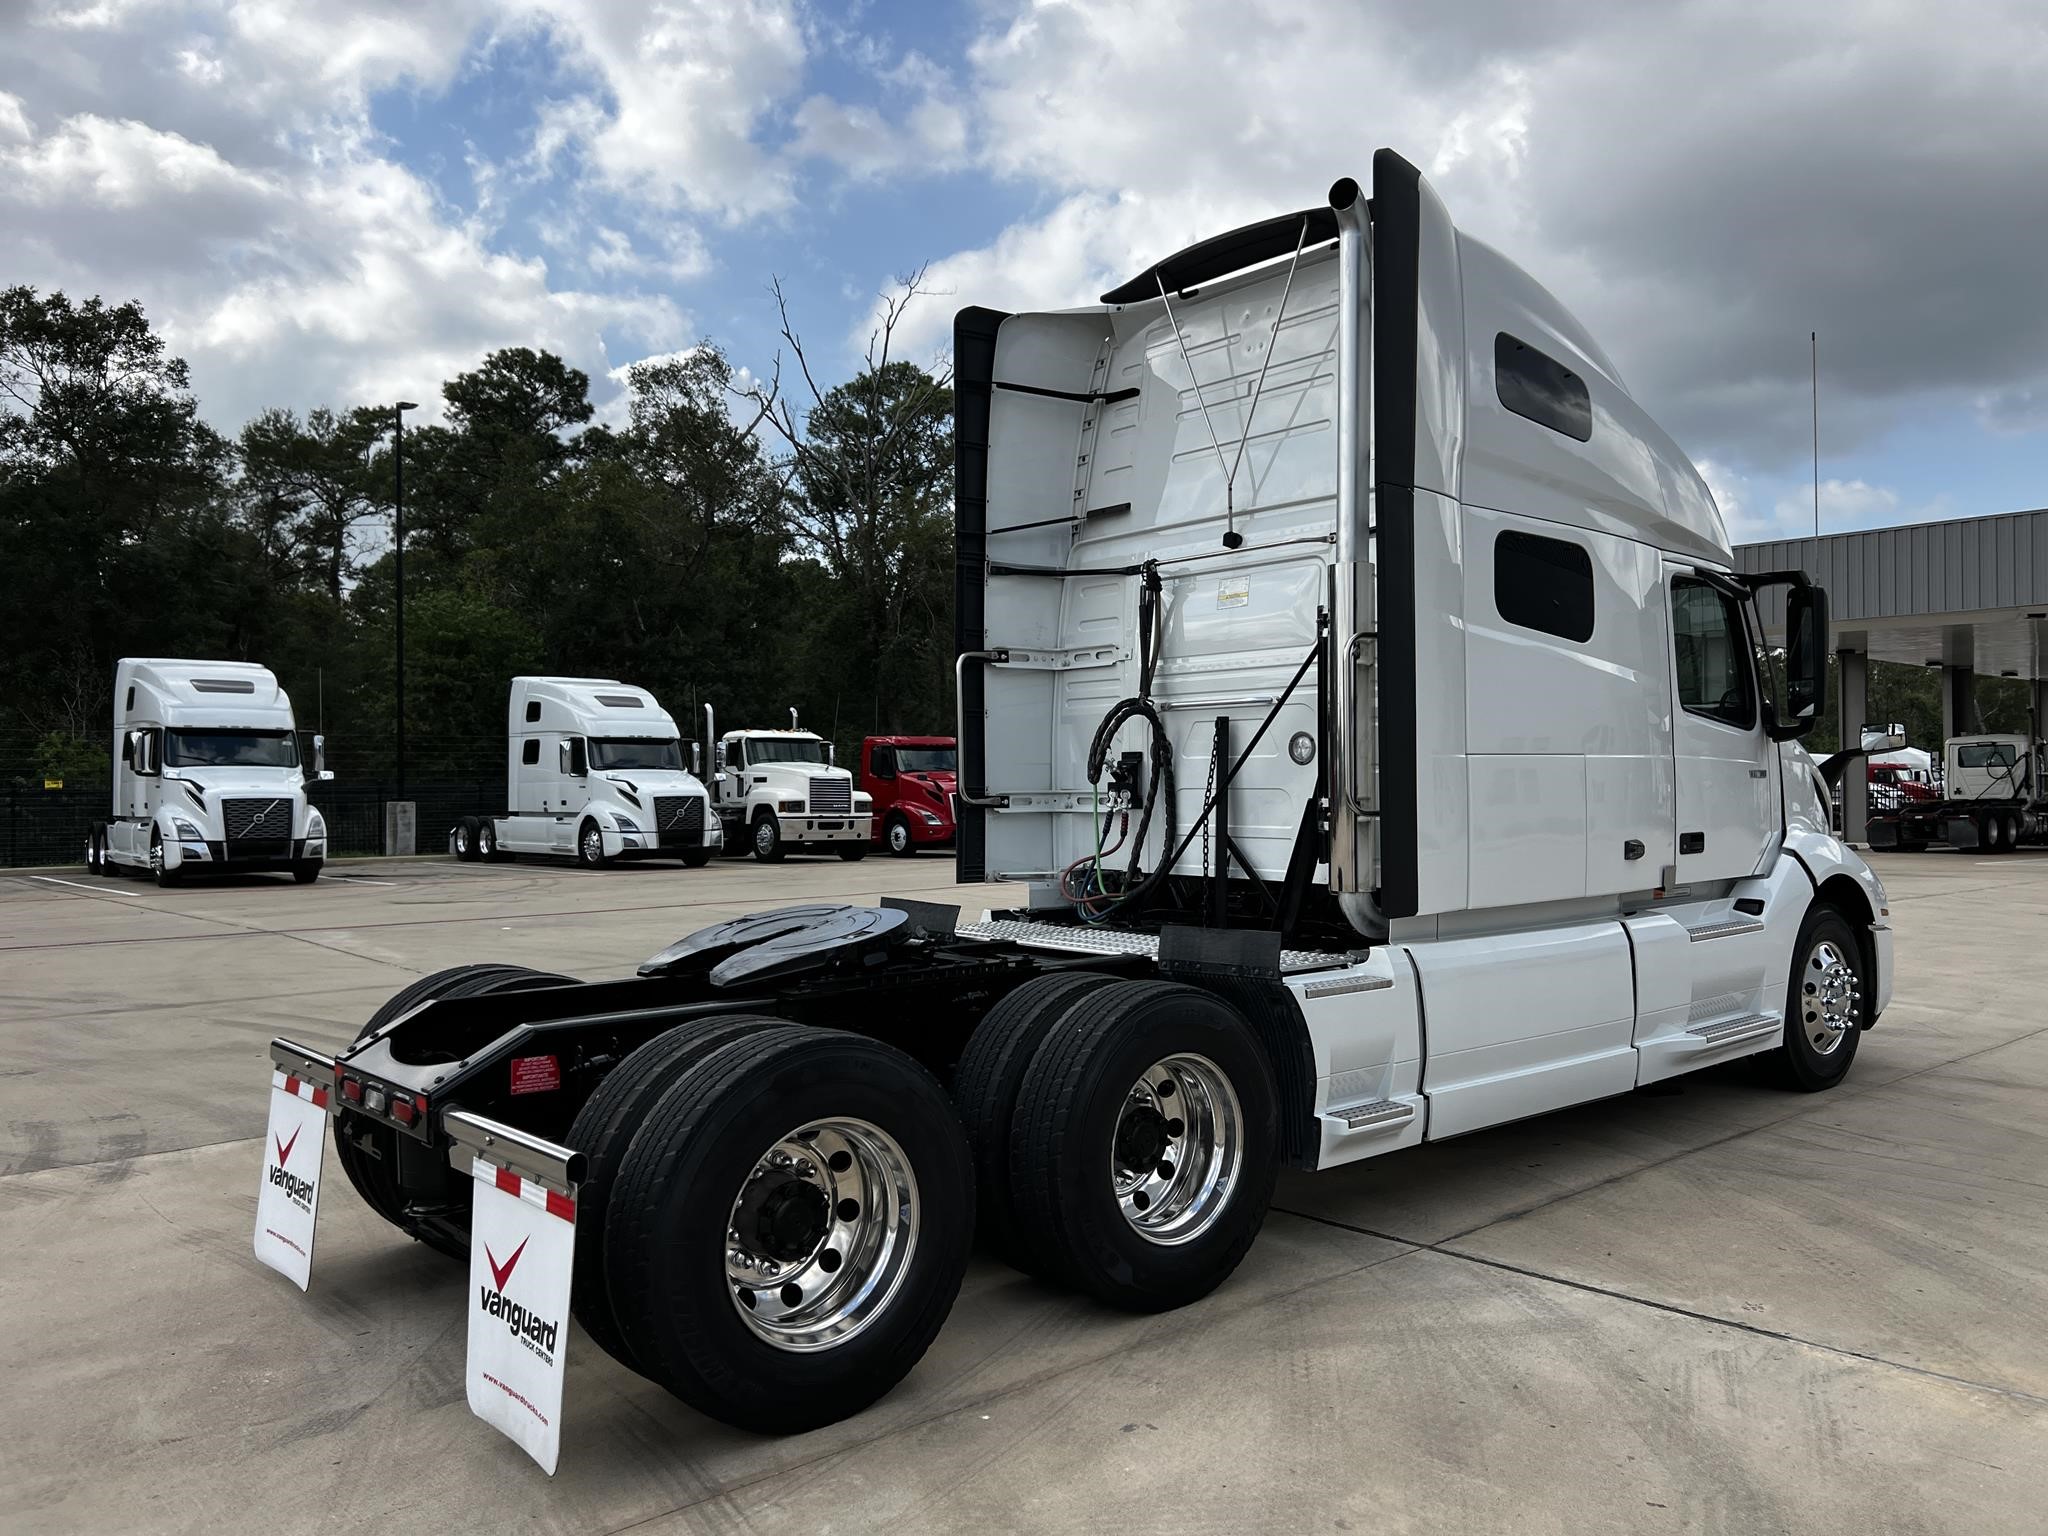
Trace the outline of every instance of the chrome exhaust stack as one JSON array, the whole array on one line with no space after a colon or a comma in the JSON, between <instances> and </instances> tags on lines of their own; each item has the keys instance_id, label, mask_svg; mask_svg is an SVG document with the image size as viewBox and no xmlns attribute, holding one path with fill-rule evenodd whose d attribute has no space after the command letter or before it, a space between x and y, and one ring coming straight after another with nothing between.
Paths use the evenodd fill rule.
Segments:
<instances>
[{"instance_id":1,"label":"chrome exhaust stack","mask_svg":"<svg viewBox=\"0 0 2048 1536\"><path fill-rule=\"evenodd\" d=\"M1375 728L1375 599L1370 532L1371 454L1369 372L1370 306L1367 199L1356 181L1346 177L1332 186L1328 198L1337 222L1339 276L1336 534L1331 600L1333 620L1329 773L1330 885L1356 923L1383 929L1369 903L1374 874Z\"/></svg>"}]
</instances>

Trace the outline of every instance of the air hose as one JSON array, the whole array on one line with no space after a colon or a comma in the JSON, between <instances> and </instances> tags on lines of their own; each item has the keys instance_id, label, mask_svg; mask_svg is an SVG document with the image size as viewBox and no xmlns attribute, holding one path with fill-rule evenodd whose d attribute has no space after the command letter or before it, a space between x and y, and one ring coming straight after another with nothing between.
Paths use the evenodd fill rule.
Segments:
<instances>
[{"instance_id":1,"label":"air hose","mask_svg":"<svg viewBox=\"0 0 2048 1536\"><path fill-rule=\"evenodd\" d=\"M1086 781L1099 790L1114 738L1124 725L1138 718L1149 723L1148 778L1138 824L1121 888L1114 892L1096 890L1084 907L1084 914L1097 921L1143 902L1163 877L1166 864L1141 874L1140 863L1155 808L1163 808L1163 848L1175 844L1176 804L1172 745L1162 715L1150 697L1158 654L1161 623L1161 583L1156 563L1147 562L1141 571L1138 620L1139 678L1137 695L1114 703L1097 727L1086 758ZM1105 898L1112 898L1107 906L1096 906Z\"/></svg>"}]
</instances>

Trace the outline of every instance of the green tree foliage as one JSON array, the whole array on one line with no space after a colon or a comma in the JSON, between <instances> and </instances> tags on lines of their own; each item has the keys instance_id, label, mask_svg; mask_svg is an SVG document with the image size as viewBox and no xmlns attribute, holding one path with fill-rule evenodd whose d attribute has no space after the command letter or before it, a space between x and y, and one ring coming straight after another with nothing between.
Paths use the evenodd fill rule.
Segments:
<instances>
[{"instance_id":1,"label":"green tree foliage","mask_svg":"<svg viewBox=\"0 0 2048 1536\"><path fill-rule=\"evenodd\" d=\"M783 723L792 705L821 730L842 719L842 752L871 726L948 731L950 708L950 399L939 380L897 363L815 396L818 453L793 451L714 344L633 368L622 422L595 426L588 377L551 354L519 347L493 353L442 386L442 420L404 434L408 780L502 779L507 679L520 671L619 676L653 689L693 734L709 701L722 726ZM348 780L388 780L393 770L395 415L389 403L263 412L229 442L200 422L183 362L169 354L139 308L16 288L0 294L0 560L16 582L0 613L0 777L104 778L113 661L124 654L257 659L279 673L306 729L326 732L329 764Z\"/></svg>"}]
</instances>

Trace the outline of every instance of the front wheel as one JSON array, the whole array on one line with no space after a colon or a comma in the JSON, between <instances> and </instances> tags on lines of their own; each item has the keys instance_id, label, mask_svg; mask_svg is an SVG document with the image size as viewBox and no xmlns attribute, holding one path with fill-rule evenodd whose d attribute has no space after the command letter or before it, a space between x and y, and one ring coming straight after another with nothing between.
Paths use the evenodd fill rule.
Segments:
<instances>
[{"instance_id":1,"label":"front wheel","mask_svg":"<svg viewBox=\"0 0 2048 1536\"><path fill-rule=\"evenodd\" d=\"M973 1229L973 1173L964 1135L937 1081L911 1058L879 1042L832 1030L777 1028L747 1035L706 1057L674 1080L634 1135L609 1201L604 1271L613 1312L638 1358L683 1401L731 1425L761 1433L795 1433L846 1418L887 1393L920 1360L953 1305L967 1264Z\"/></svg>"},{"instance_id":2,"label":"front wheel","mask_svg":"<svg viewBox=\"0 0 2048 1536\"><path fill-rule=\"evenodd\" d=\"M594 820L586 820L579 829L577 849L578 862L588 869L602 868L610 862L604 850L602 830Z\"/></svg>"},{"instance_id":3,"label":"front wheel","mask_svg":"<svg viewBox=\"0 0 2048 1536\"><path fill-rule=\"evenodd\" d=\"M897 857L911 857L917 852L908 821L899 815L890 819L885 830L885 842L890 855Z\"/></svg>"},{"instance_id":4,"label":"front wheel","mask_svg":"<svg viewBox=\"0 0 2048 1536\"><path fill-rule=\"evenodd\" d=\"M777 819L773 814L764 811L757 816L752 828L751 846L754 857L761 862L778 862L783 859L785 850Z\"/></svg>"},{"instance_id":5,"label":"front wheel","mask_svg":"<svg viewBox=\"0 0 2048 1536\"><path fill-rule=\"evenodd\" d=\"M682 863L689 868L701 868L706 866L710 861L713 855L713 849L697 849L686 851L682 856Z\"/></svg>"},{"instance_id":6,"label":"front wheel","mask_svg":"<svg viewBox=\"0 0 2048 1536\"><path fill-rule=\"evenodd\" d=\"M1047 1274L1128 1310L1148 1312L1183 1306L1209 1293L1236 1269L1262 1226L1278 1171L1279 1097L1262 1047L1233 1007L1198 988L1163 982L1124 982L1082 996L1036 1049L1020 1087L1009 1147L1013 1209L1019 1238Z\"/></svg>"},{"instance_id":7,"label":"front wheel","mask_svg":"<svg viewBox=\"0 0 2048 1536\"><path fill-rule=\"evenodd\" d=\"M295 883L305 885L314 883L319 877L322 865L320 861L310 860L300 860L293 864L291 873Z\"/></svg>"},{"instance_id":8,"label":"front wheel","mask_svg":"<svg viewBox=\"0 0 2048 1536\"><path fill-rule=\"evenodd\" d=\"M869 850L865 843L849 843L840 845L836 849L839 858L846 862L857 862L865 858Z\"/></svg>"},{"instance_id":9,"label":"front wheel","mask_svg":"<svg viewBox=\"0 0 2048 1536\"><path fill-rule=\"evenodd\" d=\"M1778 1073L1786 1085L1808 1093L1831 1088L1845 1076L1855 1056L1864 1023L1869 992L1861 949L1847 919L1835 908L1820 905L1810 909L1797 939L1787 991L1785 1037L1776 1057Z\"/></svg>"},{"instance_id":10,"label":"front wheel","mask_svg":"<svg viewBox=\"0 0 2048 1536\"><path fill-rule=\"evenodd\" d=\"M182 870L172 867L167 863L160 835L153 831L150 845L149 864L151 874L158 888L172 888L182 883Z\"/></svg>"}]
</instances>

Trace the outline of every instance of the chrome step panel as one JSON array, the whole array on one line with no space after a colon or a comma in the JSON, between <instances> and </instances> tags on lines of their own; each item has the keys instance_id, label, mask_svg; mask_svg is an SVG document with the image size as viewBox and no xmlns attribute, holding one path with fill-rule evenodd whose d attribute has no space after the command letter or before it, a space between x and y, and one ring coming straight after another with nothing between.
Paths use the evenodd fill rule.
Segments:
<instances>
[{"instance_id":1,"label":"chrome step panel","mask_svg":"<svg viewBox=\"0 0 2048 1536\"><path fill-rule=\"evenodd\" d=\"M965 938L1014 943L1029 948L1066 953L1158 957L1159 941L1158 935L1063 924L1027 922L1007 918L957 924L956 935ZM1332 969L1351 963L1344 954L1282 949L1280 959L1281 971L1287 973Z\"/></svg>"},{"instance_id":2,"label":"chrome step panel","mask_svg":"<svg viewBox=\"0 0 2048 1536\"><path fill-rule=\"evenodd\" d=\"M1685 1033L1701 1041L1701 1045L1722 1045L1753 1037L1759 1037L1779 1031L1783 1025L1782 1018L1767 1014L1751 1014L1693 1027Z\"/></svg>"},{"instance_id":3,"label":"chrome step panel","mask_svg":"<svg viewBox=\"0 0 2048 1536\"><path fill-rule=\"evenodd\" d=\"M1390 1100L1380 1100L1369 1103L1325 1110L1326 1117L1341 1120L1350 1132L1368 1129L1392 1129L1406 1124L1414 1118L1416 1110L1413 1104Z\"/></svg>"},{"instance_id":4,"label":"chrome step panel","mask_svg":"<svg viewBox=\"0 0 2048 1536\"><path fill-rule=\"evenodd\" d=\"M1759 917L1739 916L1712 922L1689 928L1688 933L1692 943L1731 937L1762 931L1766 925Z\"/></svg>"}]
</instances>

